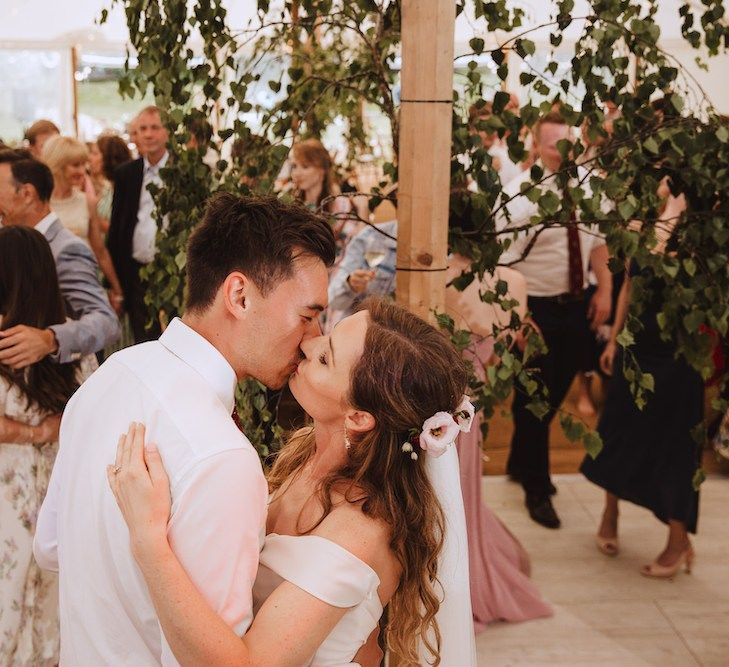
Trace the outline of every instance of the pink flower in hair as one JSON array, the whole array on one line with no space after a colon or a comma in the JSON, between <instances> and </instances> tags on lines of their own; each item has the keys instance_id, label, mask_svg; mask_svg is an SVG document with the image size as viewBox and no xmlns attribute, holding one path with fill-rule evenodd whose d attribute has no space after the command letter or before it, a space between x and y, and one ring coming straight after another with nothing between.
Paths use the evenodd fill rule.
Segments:
<instances>
[{"instance_id":1,"label":"pink flower in hair","mask_svg":"<svg viewBox=\"0 0 729 667\"><path fill-rule=\"evenodd\" d=\"M459 432L459 427L450 413L446 412L438 412L424 422L422 431L419 437L420 446L431 456L440 457L455 440Z\"/></svg>"},{"instance_id":2,"label":"pink flower in hair","mask_svg":"<svg viewBox=\"0 0 729 667\"><path fill-rule=\"evenodd\" d=\"M475 413L475 409L468 397L464 395L460 404L454 413L454 418L461 432L470 432Z\"/></svg>"}]
</instances>

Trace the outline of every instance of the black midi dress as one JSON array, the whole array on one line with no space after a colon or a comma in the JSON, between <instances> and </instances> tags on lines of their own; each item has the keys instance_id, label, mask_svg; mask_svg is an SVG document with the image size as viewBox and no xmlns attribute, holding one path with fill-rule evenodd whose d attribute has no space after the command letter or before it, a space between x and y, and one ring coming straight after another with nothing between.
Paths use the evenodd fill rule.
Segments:
<instances>
[{"instance_id":1,"label":"black midi dress","mask_svg":"<svg viewBox=\"0 0 729 667\"><path fill-rule=\"evenodd\" d=\"M648 280L648 287L654 296L640 317L644 329L636 336L633 350L641 370L654 376L655 391L647 394L647 403L642 410L637 407L628 382L623 375L623 350L619 348L615 361L615 370L609 386L605 407L598 425L598 431L603 441L603 448L594 460L587 455L582 464L581 472L592 482L622 499L647 508L661 521L677 520L683 522L689 532L696 533L699 498L692 481L700 462L701 448L692 436L692 430L703 420L703 400L704 386L700 375L689 366L682 357L675 357L675 344L661 340L656 316L660 309L662 285L658 280ZM631 274L636 273L635 267L631 267Z\"/></svg>"}]
</instances>

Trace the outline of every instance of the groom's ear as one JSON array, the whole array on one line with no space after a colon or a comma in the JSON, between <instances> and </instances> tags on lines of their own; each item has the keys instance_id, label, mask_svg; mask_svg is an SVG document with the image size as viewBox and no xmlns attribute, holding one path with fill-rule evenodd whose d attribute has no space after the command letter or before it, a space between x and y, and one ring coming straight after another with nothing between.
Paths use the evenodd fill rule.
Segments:
<instances>
[{"instance_id":1,"label":"groom's ear","mask_svg":"<svg viewBox=\"0 0 729 667\"><path fill-rule=\"evenodd\" d=\"M249 307L249 302L251 294L251 284L249 279L242 273L238 271L234 271L227 276L221 287L223 302L227 311L236 319L240 319Z\"/></svg>"},{"instance_id":2,"label":"groom's ear","mask_svg":"<svg viewBox=\"0 0 729 667\"><path fill-rule=\"evenodd\" d=\"M345 427L348 432L365 433L374 429L376 425L376 421L373 415L369 412L358 410L351 410L346 413L345 418Z\"/></svg>"}]
</instances>

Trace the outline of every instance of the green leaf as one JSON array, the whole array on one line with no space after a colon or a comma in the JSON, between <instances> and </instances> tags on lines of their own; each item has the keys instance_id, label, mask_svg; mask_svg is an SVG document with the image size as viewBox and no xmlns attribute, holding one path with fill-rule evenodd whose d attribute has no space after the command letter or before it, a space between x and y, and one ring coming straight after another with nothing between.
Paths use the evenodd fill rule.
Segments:
<instances>
[{"instance_id":1,"label":"green leaf","mask_svg":"<svg viewBox=\"0 0 729 667\"><path fill-rule=\"evenodd\" d=\"M599 433L593 430L589 430L585 435L583 439L583 444L588 455L594 460L603 448L603 443Z\"/></svg>"},{"instance_id":2,"label":"green leaf","mask_svg":"<svg viewBox=\"0 0 729 667\"><path fill-rule=\"evenodd\" d=\"M654 137L648 137L643 143L643 147L650 152L656 154L659 152L660 148L657 142Z\"/></svg>"},{"instance_id":3,"label":"green leaf","mask_svg":"<svg viewBox=\"0 0 729 667\"><path fill-rule=\"evenodd\" d=\"M618 335L616 339L617 343L623 347L627 347L634 344L635 340L633 335L627 327L624 327Z\"/></svg>"},{"instance_id":4,"label":"green leaf","mask_svg":"<svg viewBox=\"0 0 729 667\"><path fill-rule=\"evenodd\" d=\"M179 271L183 271L186 266L186 252L184 249L179 251L175 257L175 263Z\"/></svg>"},{"instance_id":5,"label":"green leaf","mask_svg":"<svg viewBox=\"0 0 729 667\"><path fill-rule=\"evenodd\" d=\"M475 37L469 41L469 45L473 52L477 54L481 54L484 49L485 43L483 39Z\"/></svg>"},{"instance_id":6,"label":"green leaf","mask_svg":"<svg viewBox=\"0 0 729 667\"><path fill-rule=\"evenodd\" d=\"M452 280L450 284L454 287L459 291L463 291L474 281L475 277L475 273L463 273Z\"/></svg>"},{"instance_id":7,"label":"green leaf","mask_svg":"<svg viewBox=\"0 0 729 667\"><path fill-rule=\"evenodd\" d=\"M525 407L538 419L542 419L546 416L550 409L548 404L545 400L535 399L528 403Z\"/></svg>"},{"instance_id":8,"label":"green leaf","mask_svg":"<svg viewBox=\"0 0 729 667\"><path fill-rule=\"evenodd\" d=\"M499 114L503 111L506 106L510 101L510 96L508 92L502 91L497 91L494 97L493 104L493 114Z\"/></svg>"},{"instance_id":9,"label":"green leaf","mask_svg":"<svg viewBox=\"0 0 729 667\"><path fill-rule=\"evenodd\" d=\"M549 190L541 195L539 198L539 205L547 214L552 215L556 213L559 209L561 204L561 200L555 192Z\"/></svg>"},{"instance_id":10,"label":"green leaf","mask_svg":"<svg viewBox=\"0 0 729 667\"><path fill-rule=\"evenodd\" d=\"M618 204L618 212L623 220L630 220L635 212L636 208L635 202L625 199Z\"/></svg>"},{"instance_id":11,"label":"green leaf","mask_svg":"<svg viewBox=\"0 0 729 667\"><path fill-rule=\"evenodd\" d=\"M688 275L693 277L696 272L696 264L693 259L689 258L685 258L683 262L684 269Z\"/></svg>"},{"instance_id":12,"label":"green leaf","mask_svg":"<svg viewBox=\"0 0 729 667\"><path fill-rule=\"evenodd\" d=\"M560 424L567 439L571 441L575 441L581 439L585 433L585 427L583 423L574 419L569 413L560 413Z\"/></svg>"}]
</instances>

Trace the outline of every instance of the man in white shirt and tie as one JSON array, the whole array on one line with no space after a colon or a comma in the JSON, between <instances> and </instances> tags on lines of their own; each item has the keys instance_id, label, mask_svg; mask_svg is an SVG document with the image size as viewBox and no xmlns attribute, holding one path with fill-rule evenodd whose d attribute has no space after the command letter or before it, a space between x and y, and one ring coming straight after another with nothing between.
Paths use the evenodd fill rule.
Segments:
<instances>
[{"instance_id":1,"label":"man in white shirt and tie","mask_svg":"<svg viewBox=\"0 0 729 667\"><path fill-rule=\"evenodd\" d=\"M41 567L60 570L61 666L126 665L137 667L177 664L162 633L144 581L132 557L127 530L106 480L106 466L114 460L118 438L134 421L146 424L149 441L157 445L171 480L172 511L168 535L176 555L215 611L241 635L253 620L251 592L265 530L267 487L257 453L232 419L236 381L251 376L271 387L281 387L297 366L302 339L320 333L316 317L327 307L327 267L333 264L336 247L330 225L299 205L287 205L273 198L257 199L221 194L214 197L188 245L186 310L183 319L174 319L158 341L144 343L115 353L77 392L66 407L61 427L59 453L37 524L34 552Z\"/></svg>"},{"instance_id":2,"label":"man in white shirt and tie","mask_svg":"<svg viewBox=\"0 0 729 667\"><path fill-rule=\"evenodd\" d=\"M156 339L160 333L159 324L154 320L148 328L149 318L148 308L144 303L144 289L139 276L140 269L152 261L156 253L156 240L157 228L154 200L147 187L151 184L162 185L160 170L166 166L169 156L166 146L168 133L162 122L160 109L151 105L142 110L134 120L136 139L141 157L118 167L114 175L114 191L107 243L124 295L124 307L129 316L135 343Z\"/></svg>"},{"instance_id":3,"label":"man in white shirt and tie","mask_svg":"<svg viewBox=\"0 0 729 667\"><path fill-rule=\"evenodd\" d=\"M527 281L528 309L549 350L535 364L549 394L550 411L540 420L526 408L531 398L518 386L512 406L514 429L507 471L512 479L521 483L525 491L527 509L533 521L550 528L558 528L561 523L550 500L556 491L549 478L549 428L554 415L564 399L584 357L589 322L594 329L609 318L611 307L612 275L607 265L608 257L607 247L596 226L578 222L579 212L572 203L572 220L566 224L545 227L539 224L519 233L499 260L499 264L512 266L523 274ZM545 180L538 187L544 192L551 191L557 195L565 207L569 206L568 196L560 190L556 174L564 164L557 146L559 141L571 139L570 129L558 111L554 110L539 121L534 130L534 139L540 165L545 171ZM501 213L497 216L497 229L523 228L538 212L538 205L520 193L522 184L531 182L530 172L525 173L504 187L504 197L512 199L507 206L511 220ZM597 291L588 305L584 294L590 267L597 277ZM580 168L578 172L581 187L590 195L585 172ZM570 187L577 187L577 181L571 180Z\"/></svg>"}]
</instances>

